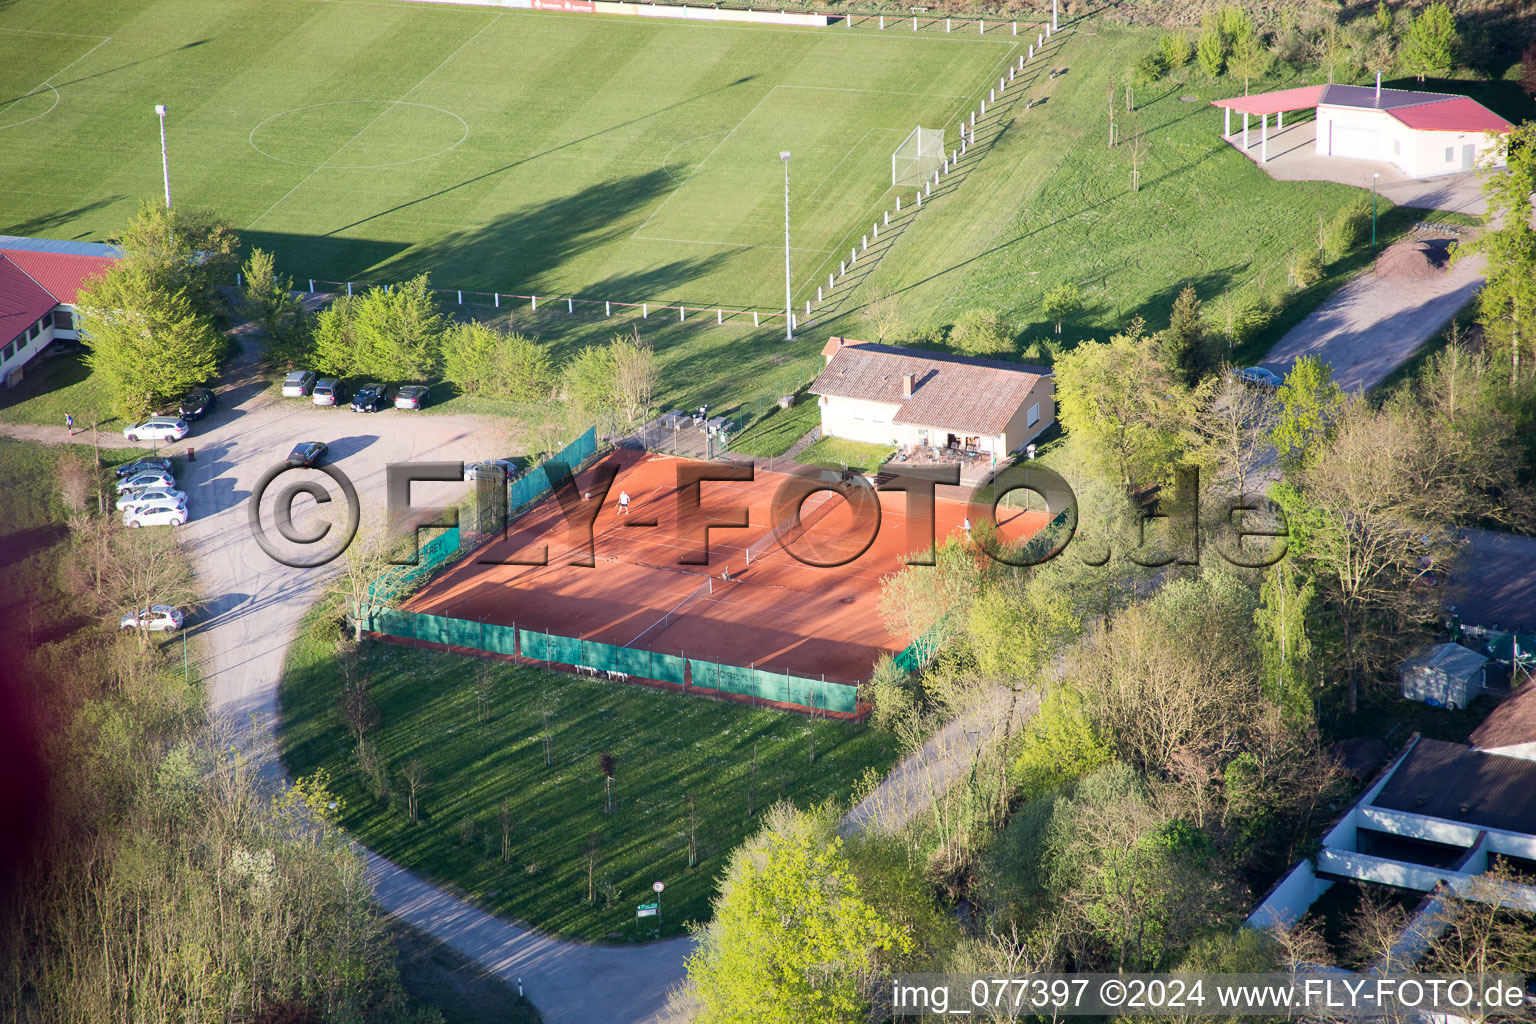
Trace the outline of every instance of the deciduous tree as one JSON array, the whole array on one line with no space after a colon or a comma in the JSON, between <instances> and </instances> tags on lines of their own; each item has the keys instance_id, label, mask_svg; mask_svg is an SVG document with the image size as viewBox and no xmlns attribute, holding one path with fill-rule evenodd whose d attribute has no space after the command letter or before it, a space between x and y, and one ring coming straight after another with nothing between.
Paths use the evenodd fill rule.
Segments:
<instances>
[{"instance_id":1,"label":"deciduous tree","mask_svg":"<svg viewBox=\"0 0 1536 1024\"><path fill-rule=\"evenodd\" d=\"M1045 293L1041 302L1042 313L1049 320L1054 321L1056 334L1060 335L1063 321L1073 317L1083 309L1082 294L1075 283L1068 281L1057 285Z\"/></svg>"},{"instance_id":2,"label":"deciduous tree","mask_svg":"<svg viewBox=\"0 0 1536 1024\"><path fill-rule=\"evenodd\" d=\"M1398 59L1404 70L1416 76L1421 83L1427 75L1446 76L1454 69L1460 45L1455 17L1445 0L1434 0L1409 21L1398 51Z\"/></svg>"},{"instance_id":3,"label":"deciduous tree","mask_svg":"<svg viewBox=\"0 0 1536 1024\"><path fill-rule=\"evenodd\" d=\"M312 336L312 321L293 292L293 279L277 272L272 254L255 247L242 268L242 288L239 307L245 316L258 327L267 340L267 356L283 367L295 366L308 354Z\"/></svg>"}]
</instances>

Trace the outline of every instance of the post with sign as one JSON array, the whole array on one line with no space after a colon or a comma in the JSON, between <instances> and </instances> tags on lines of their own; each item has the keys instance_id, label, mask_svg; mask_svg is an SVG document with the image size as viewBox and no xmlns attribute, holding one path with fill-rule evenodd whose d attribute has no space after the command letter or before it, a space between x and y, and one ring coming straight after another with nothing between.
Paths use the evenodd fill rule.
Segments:
<instances>
[{"instance_id":1,"label":"post with sign","mask_svg":"<svg viewBox=\"0 0 1536 1024\"><path fill-rule=\"evenodd\" d=\"M656 917L659 931L659 905L660 895L664 888L664 884L658 881L653 884L653 890L656 894L655 900L650 903L640 904L637 908L636 914L637 920L646 917Z\"/></svg>"}]
</instances>

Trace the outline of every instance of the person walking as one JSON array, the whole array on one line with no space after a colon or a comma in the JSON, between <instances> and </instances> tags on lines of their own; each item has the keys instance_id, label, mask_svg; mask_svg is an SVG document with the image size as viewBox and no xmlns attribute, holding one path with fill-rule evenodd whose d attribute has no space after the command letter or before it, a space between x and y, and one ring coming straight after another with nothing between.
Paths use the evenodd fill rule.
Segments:
<instances>
[{"instance_id":1,"label":"person walking","mask_svg":"<svg viewBox=\"0 0 1536 1024\"><path fill-rule=\"evenodd\" d=\"M74 419L72 414L66 413L66 425L69 432L69 436L73 437L75 433L74 424Z\"/></svg>"},{"instance_id":2,"label":"person walking","mask_svg":"<svg viewBox=\"0 0 1536 1024\"><path fill-rule=\"evenodd\" d=\"M972 527L971 522L968 517L964 517L962 524L962 528L964 532L966 541L969 542L971 539L971 533Z\"/></svg>"},{"instance_id":3,"label":"person walking","mask_svg":"<svg viewBox=\"0 0 1536 1024\"><path fill-rule=\"evenodd\" d=\"M627 491L621 490L618 501L619 506L617 514L627 516L629 512L630 497L627 493Z\"/></svg>"}]
</instances>

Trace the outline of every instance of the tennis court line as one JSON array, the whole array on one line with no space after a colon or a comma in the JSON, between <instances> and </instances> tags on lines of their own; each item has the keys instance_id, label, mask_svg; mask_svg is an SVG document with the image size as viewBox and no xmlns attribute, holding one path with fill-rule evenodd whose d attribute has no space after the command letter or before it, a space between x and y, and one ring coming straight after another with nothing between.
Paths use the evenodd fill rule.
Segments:
<instances>
[{"instance_id":1,"label":"tennis court line","mask_svg":"<svg viewBox=\"0 0 1536 1024\"><path fill-rule=\"evenodd\" d=\"M374 119L357 132L287 192L246 226L249 231L257 223L293 194L359 138L421 87L481 34L502 18L502 13L497 13L421 79L404 94L394 101Z\"/></svg>"}]
</instances>

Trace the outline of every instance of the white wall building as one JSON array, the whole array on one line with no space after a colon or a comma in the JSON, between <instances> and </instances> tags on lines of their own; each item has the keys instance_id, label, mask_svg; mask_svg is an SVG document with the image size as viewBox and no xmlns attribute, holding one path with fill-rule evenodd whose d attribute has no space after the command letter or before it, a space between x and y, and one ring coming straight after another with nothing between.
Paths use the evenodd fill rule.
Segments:
<instances>
[{"instance_id":1,"label":"white wall building","mask_svg":"<svg viewBox=\"0 0 1536 1024\"><path fill-rule=\"evenodd\" d=\"M940 352L868 343L833 337L822 350L827 364L809 390L819 398L823 435L906 449L922 447L948 448L995 456L999 461L1022 448L1054 422L1054 383L1050 369L1011 362L967 357Z\"/></svg>"},{"instance_id":2,"label":"white wall building","mask_svg":"<svg viewBox=\"0 0 1536 1024\"><path fill-rule=\"evenodd\" d=\"M57 339L77 340L74 302L81 287L92 278L108 271L121 257L121 249L106 244L0 235L0 381L10 388L21 380L25 366Z\"/></svg>"},{"instance_id":3,"label":"white wall building","mask_svg":"<svg viewBox=\"0 0 1536 1024\"><path fill-rule=\"evenodd\" d=\"M1391 163L1411 177L1425 177L1470 170L1484 161L1502 166L1503 148L1512 124L1470 97L1450 94L1349 85L1330 84L1302 87L1214 101L1214 105L1225 109L1225 137L1234 138L1233 111L1242 114L1243 149L1250 149L1250 116L1258 116L1257 135L1261 162L1266 162L1271 116L1277 130L1283 126L1285 113L1316 109L1315 155Z\"/></svg>"}]
</instances>

